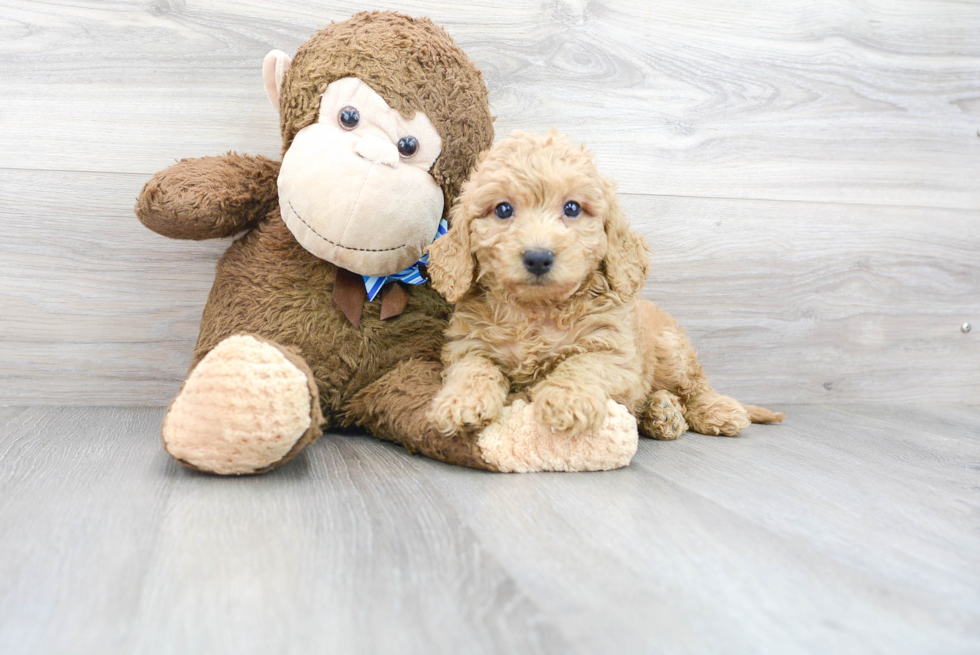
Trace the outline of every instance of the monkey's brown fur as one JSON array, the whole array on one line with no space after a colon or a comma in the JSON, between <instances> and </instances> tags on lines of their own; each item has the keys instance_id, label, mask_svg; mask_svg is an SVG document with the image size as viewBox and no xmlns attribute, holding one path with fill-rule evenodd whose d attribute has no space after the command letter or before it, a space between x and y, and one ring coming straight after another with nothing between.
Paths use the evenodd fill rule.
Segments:
<instances>
[{"instance_id":1,"label":"monkey's brown fur","mask_svg":"<svg viewBox=\"0 0 980 655\"><path fill-rule=\"evenodd\" d=\"M377 435L439 460L488 469L475 446L475 434L447 438L432 428L423 415L440 385L440 353L450 307L429 285L412 287L405 312L384 322L379 319L379 299L365 306L360 328L353 328L332 300L336 268L301 248L283 222L279 212L276 181L279 164L269 159L232 154L182 161L152 177L139 197L135 213L148 228L172 238L206 239L248 232L230 246L217 265L216 278L203 315L194 366L223 339L235 334L254 334L305 360L316 384L325 425L360 425ZM419 110L429 117L443 141L443 151L430 172L443 191L447 209L480 153L492 143L493 133L486 89L478 70L443 30L426 19L414 19L394 13L363 13L321 30L299 49L281 89L281 128L285 153L297 131L316 121L320 95L331 81L350 76L365 80L390 106L409 118Z\"/></svg>"},{"instance_id":2,"label":"monkey's brown fur","mask_svg":"<svg viewBox=\"0 0 980 655\"><path fill-rule=\"evenodd\" d=\"M625 405L638 419L641 435L673 440L689 427L706 434L732 436L751 422L776 422L784 415L744 405L713 390L696 359L696 353L675 320L652 303L636 298L650 270L647 252L641 238L630 230L617 202L614 185L599 174L589 153L568 143L556 133L540 136L517 132L493 147L467 182L452 213L451 232L430 247L432 283L456 304L444 347L445 385L435 400L429 417L446 435L488 424L500 414L509 393L529 391L537 420L560 431L579 433L597 429L606 419L608 398ZM544 249L554 254L554 263L543 276L530 273L524 263L525 252ZM502 219L493 214L500 202L510 204L514 215ZM562 212L569 200L581 205L581 215L570 217Z\"/></svg>"},{"instance_id":3,"label":"monkey's brown fur","mask_svg":"<svg viewBox=\"0 0 980 655\"><path fill-rule=\"evenodd\" d=\"M357 77L370 85L390 106L407 118L420 111L426 114L438 130L443 142L442 154L429 172L446 194L445 207L449 208L479 155L494 141L486 88L479 71L445 31L426 18L414 19L392 12L359 13L347 21L334 24L317 33L298 50L281 93L281 126L284 153L299 130L316 121L320 95L330 82L345 77Z\"/></svg>"}]
</instances>

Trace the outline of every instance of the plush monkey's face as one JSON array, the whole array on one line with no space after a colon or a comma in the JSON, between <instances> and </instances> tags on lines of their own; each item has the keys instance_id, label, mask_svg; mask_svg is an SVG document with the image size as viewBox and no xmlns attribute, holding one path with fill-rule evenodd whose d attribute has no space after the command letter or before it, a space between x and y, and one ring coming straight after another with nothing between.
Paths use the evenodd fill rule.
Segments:
<instances>
[{"instance_id":1,"label":"plush monkey's face","mask_svg":"<svg viewBox=\"0 0 980 655\"><path fill-rule=\"evenodd\" d=\"M428 118L420 111L407 121L363 81L350 76L330 83L322 96L318 121L298 131L284 157L278 181L281 216L301 246L317 256L361 275L386 275L395 273L416 262L434 238L444 209L443 191L428 173L443 148L440 136Z\"/></svg>"},{"instance_id":2,"label":"plush monkey's face","mask_svg":"<svg viewBox=\"0 0 980 655\"><path fill-rule=\"evenodd\" d=\"M379 276L396 273L416 262L436 236L439 224L481 152L492 144L493 132L486 87L478 70L446 32L425 18L414 18L393 12L363 12L321 29L299 48L294 60L281 51L270 52L262 65L266 92L279 113L285 151L278 181L281 216L298 242L314 255L358 274Z\"/></svg>"}]
</instances>

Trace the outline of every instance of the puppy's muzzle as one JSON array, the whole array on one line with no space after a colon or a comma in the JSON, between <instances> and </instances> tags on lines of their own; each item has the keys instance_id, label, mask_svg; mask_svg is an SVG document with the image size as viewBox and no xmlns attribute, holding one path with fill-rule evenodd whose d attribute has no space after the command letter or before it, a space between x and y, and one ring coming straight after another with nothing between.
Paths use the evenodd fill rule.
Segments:
<instances>
[{"instance_id":1,"label":"puppy's muzzle","mask_svg":"<svg viewBox=\"0 0 980 655\"><path fill-rule=\"evenodd\" d=\"M527 271L536 276L542 276L549 272L554 262L554 255L551 250L537 249L535 250L528 250L523 253L523 263Z\"/></svg>"}]
</instances>

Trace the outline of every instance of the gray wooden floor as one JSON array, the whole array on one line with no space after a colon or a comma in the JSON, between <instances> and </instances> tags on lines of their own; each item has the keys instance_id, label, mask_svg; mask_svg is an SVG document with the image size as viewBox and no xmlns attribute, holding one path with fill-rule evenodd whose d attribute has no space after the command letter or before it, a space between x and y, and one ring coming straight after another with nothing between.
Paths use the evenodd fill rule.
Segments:
<instances>
[{"instance_id":1,"label":"gray wooden floor","mask_svg":"<svg viewBox=\"0 0 980 655\"><path fill-rule=\"evenodd\" d=\"M0 416L0 653L215 653L340 652L497 653L980 653L980 407L796 406L782 426L753 426L738 440L688 434L675 443L643 441L632 466L618 472L591 474L494 475L446 466L366 437L328 435L285 469L259 478L221 479L183 470L164 454L156 438L162 408L5 407Z\"/></svg>"}]
</instances>

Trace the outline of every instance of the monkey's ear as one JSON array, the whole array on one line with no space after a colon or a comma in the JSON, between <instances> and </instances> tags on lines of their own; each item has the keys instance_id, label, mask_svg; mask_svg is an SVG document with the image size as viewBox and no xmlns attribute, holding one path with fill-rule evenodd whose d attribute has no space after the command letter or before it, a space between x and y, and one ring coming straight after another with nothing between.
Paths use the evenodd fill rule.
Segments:
<instances>
[{"instance_id":1,"label":"monkey's ear","mask_svg":"<svg viewBox=\"0 0 980 655\"><path fill-rule=\"evenodd\" d=\"M280 110L280 93L283 82L292 62L292 58L288 56L285 52L278 50L272 50L264 58L262 71L265 90L267 95L277 112Z\"/></svg>"},{"instance_id":2,"label":"monkey's ear","mask_svg":"<svg viewBox=\"0 0 980 655\"><path fill-rule=\"evenodd\" d=\"M457 202L451 213L452 226L446 235L435 240L427 249L430 257L428 271L433 287L451 303L459 302L472 285L475 265L473 256L470 250L469 223L462 209L462 202Z\"/></svg>"}]
</instances>

